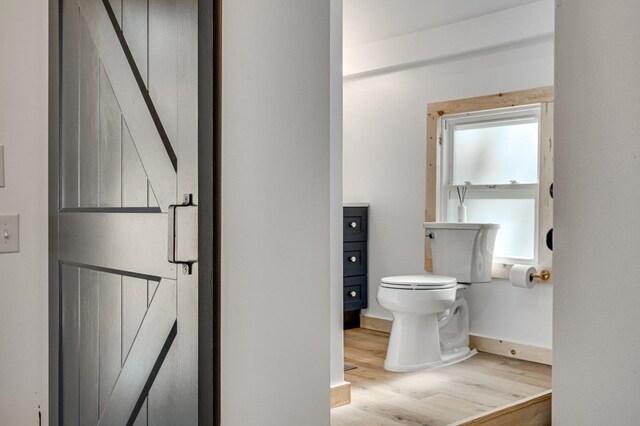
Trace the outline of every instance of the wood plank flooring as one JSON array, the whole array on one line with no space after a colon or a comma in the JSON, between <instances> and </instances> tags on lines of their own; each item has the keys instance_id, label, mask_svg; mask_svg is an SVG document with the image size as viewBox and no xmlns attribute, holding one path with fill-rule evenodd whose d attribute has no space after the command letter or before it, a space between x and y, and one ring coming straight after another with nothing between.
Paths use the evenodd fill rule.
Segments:
<instances>
[{"instance_id":1,"label":"wood plank flooring","mask_svg":"<svg viewBox=\"0 0 640 426\"><path fill-rule=\"evenodd\" d=\"M393 426L397 425L426 426L448 425L540 393L551 388L551 366L482 353L458 364L437 369L412 373L392 373L383 369L389 334L360 328L345 331L345 363L356 365L356 369L346 372L344 379L352 384L352 404L331 409L331 425L336 426Z\"/></svg>"}]
</instances>

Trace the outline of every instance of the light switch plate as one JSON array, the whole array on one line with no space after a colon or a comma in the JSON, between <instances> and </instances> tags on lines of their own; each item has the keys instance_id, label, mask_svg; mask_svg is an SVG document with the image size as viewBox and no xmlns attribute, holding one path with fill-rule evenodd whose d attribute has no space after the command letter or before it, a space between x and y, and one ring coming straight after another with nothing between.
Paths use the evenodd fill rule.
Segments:
<instances>
[{"instance_id":1,"label":"light switch plate","mask_svg":"<svg viewBox=\"0 0 640 426\"><path fill-rule=\"evenodd\" d=\"M6 253L19 252L19 215L0 215L0 253Z\"/></svg>"},{"instance_id":2,"label":"light switch plate","mask_svg":"<svg viewBox=\"0 0 640 426\"><path fill-rule=\"evenodd\" d=\"M4 145L0 145L0 187L4 187L5 186L4 169L5 169L4 162Z\"/></svg>"}]
</instances>

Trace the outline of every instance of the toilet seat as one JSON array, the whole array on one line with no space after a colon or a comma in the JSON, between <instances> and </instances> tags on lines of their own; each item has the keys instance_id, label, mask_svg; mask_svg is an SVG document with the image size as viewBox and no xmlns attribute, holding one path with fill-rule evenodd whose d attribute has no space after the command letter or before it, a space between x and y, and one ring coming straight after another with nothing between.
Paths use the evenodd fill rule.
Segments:
<instances>
[{"instance_id":1,"label":"toilet seat","mask_svg":"<svg viewBox=\"0 0 640 426\"><path fill-rule=\"evenodd\" d=\"M455 277L442 276L436 275L404 275L402 276L397 276L385 277L381 279L380 287L395 289L414 290L435 290L446 289L454 287L457 285L457 281Z\"/></svg>"}]
</instances>

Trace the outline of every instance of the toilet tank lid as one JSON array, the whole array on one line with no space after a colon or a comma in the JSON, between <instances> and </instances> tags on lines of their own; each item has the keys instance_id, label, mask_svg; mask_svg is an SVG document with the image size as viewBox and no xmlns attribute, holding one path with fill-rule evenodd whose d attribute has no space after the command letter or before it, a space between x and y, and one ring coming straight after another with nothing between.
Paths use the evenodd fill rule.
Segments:
<instances>
[{"instance_id":1,"label":"toilet tank lid","mask_svg":"<svg viewBox=\"0 0 640 426\"><path fill-rule=\"evenodd\" d=\"M456 278L452 277L436 275L405 275L401 276L395 276L385 277L380 280L384 284L388 284L424 287L440 287L444 285L450 286L456 284Z\"/></svg>"},{"instance_id":2,"label":"toilet tank lid","mask_svg":"<svg viewBox=\"0 0 640 426\"><path fill-rule=\"evenodd\" d=\"M434 222L424 222L423 227L426 229L484 229L499 229L501 224L483 223L456 223Z\"/></svg>"}]
</instances>

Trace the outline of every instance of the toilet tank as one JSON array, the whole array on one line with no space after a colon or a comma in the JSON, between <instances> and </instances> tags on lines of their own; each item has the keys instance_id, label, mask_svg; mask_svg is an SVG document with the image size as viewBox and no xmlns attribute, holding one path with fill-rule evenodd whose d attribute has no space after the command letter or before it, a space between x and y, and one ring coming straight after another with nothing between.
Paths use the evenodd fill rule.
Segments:
<instances>
[{"instance_id":1,"label":"toilet tank","mask_svg":"<svg viewBox=\"0 0 640 426\"><path fill-rule=\"evenodd\" d=\"M455 277L459 283L491 282L491 274L494 246L499 224L450 223L424 222L424 228L430 242L434 274Z\"/></svg>"}]
</instances>

